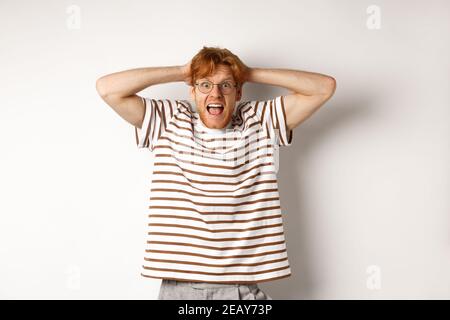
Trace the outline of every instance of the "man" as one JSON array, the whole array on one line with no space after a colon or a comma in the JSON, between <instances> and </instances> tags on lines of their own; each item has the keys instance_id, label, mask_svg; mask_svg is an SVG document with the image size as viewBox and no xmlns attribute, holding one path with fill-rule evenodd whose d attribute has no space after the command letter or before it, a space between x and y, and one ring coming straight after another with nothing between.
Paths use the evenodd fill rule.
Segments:
<instances>
[{"instance_id":1,"label":"man","mask_svg":"<svg viewBox=\"0 0 450 320\"><path fill-rule=\"evenodd\" d=\"M226 49L204 46L190 62L182 66L143 68L128 70L104 76L97 80L97 90L105 102L123 118L135 127L136 143L139 148L149 148L155 159L152 180L147 248L141 276L163 279L158 299L272 299L257 287L257 283L284 278L291 275L286 249L274 158L279 146L292 145L293 129L310 116L332 96L335 90L335 81L332 77L316 73L284 69L249 68L235 55ZM191 101L185 100L157 99L138 96L136 93L152 85L183 80L190 88ZM290 90L291 94L264 101L240 101L244 82L254 82L280 86Z\"/></svg>"}]
</instances>

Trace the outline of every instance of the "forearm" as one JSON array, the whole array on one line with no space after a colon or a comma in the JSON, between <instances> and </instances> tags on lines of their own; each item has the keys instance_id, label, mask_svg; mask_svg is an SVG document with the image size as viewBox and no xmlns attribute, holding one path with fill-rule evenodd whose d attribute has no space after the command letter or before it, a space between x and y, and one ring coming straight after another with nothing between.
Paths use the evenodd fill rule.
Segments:
<instances>
[{"instance_id":1,"label":"forearm","mask_svg":"<svg viewBox=\"0 0 450 320\"><path fill-rule=\"evenodd\" d=\"M98 79L96 84L98 93L103 96L110 95L114 95L122 97L126 97L135 94L152 85L170 82L183 81L185 76L182 66L168 66L166 67L153 67L139 68L122 71L106 75Z\"/></svg>"},{"instance_id":2,"label":"forearm","mask_svg":"<svg viewBox=\"0 0 450 320\"><path fill-rule=\"evenodd\" d=\"M250 69L247 81L267 84L276 86L280 86L292 91L295 93L299 93L305 95L327 94L334 85L334 80L332 77L318 73L287 69L278 69L256 68L250 68Z\"/></svg>"}]
</instances>

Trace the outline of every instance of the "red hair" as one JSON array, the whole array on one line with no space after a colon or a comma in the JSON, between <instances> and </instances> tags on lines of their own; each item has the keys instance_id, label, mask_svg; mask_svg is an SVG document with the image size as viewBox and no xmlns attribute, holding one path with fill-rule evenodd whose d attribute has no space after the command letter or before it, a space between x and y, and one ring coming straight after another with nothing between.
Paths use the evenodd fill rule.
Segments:
<instances>
[{"instance_id":1,"label":"red hair","mask_svg":"<svg viewBox=\"0 0 450 320\"><path fill-rule=\"evenodd\" d=\"M191 73L190 75L191 79L191 84L194 84L196 79L202 78L210 75L214 72L218 65L222 65L229 66L232 74L239 87L245 82L246 76L247 68L238 57L228 50L228 49L216 47L207 47L205 46L192 58L190 67Z\"/></svg>"}]
</instances>

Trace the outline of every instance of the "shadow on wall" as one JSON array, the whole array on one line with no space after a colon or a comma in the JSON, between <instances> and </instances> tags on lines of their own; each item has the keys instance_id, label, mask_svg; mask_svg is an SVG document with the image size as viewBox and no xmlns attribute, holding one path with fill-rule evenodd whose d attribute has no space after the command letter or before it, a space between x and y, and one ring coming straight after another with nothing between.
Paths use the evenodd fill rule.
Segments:
<instances>
[{"instance_id":1,"label":"shadow on wall","mask_svg":"<svg viewBox=\"0 0 450 320\"><path fill-rule=\"evenodd\" d=\"M312 237L314 230L308 230L308 217L313 216L315 212L307 212L308 208L315 207L308 203L303 191L308 189L308 185L302 185L303 177L303 163L314 156L315 148L332 135L340 127L349 122L354 122L356 117L365 117L368 111L366 107L370 102L362 96L352 98L349 102L343 101L337 102L334 96L308 119L294 129L292 145L288 147L280 147L279 161L278 182L288 257L292 273L290 277L258 284L260 288L274 299L280 300L287 299L317 299L317 293L323 284L319 274L315 273L315 263L323 263L327 257L320 257L320 253L312 252L313 248L312 241L318 237ZM248 86L245 96L255 100L268 100L280 95L287 95L289 91L281 92L274 87L259 86L255 88ZM318 194L315 199L321 198Z\"/></svg>"}]
</instances>

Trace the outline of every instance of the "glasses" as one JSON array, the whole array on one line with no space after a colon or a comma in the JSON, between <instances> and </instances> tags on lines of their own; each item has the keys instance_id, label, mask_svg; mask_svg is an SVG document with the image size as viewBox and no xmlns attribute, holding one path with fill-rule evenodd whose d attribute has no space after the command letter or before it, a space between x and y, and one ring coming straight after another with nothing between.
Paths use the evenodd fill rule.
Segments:
<instances>
[{"instance_id":1,"label":"glasses","mask_svg":"<svg viewBox=\"0 0 450 320\"><path fill-rule=\"evenodd\" d=\"M230 94L237 85L230 81L226 81L219 84L216 84L211 82L207 80L203 80L203 81L194 84L199 87L199 91L205 94L206 94L212 91L214 85L218 85L219 86L222 93L226 95L226 94Z\"/></svg>"}]
</instances>

